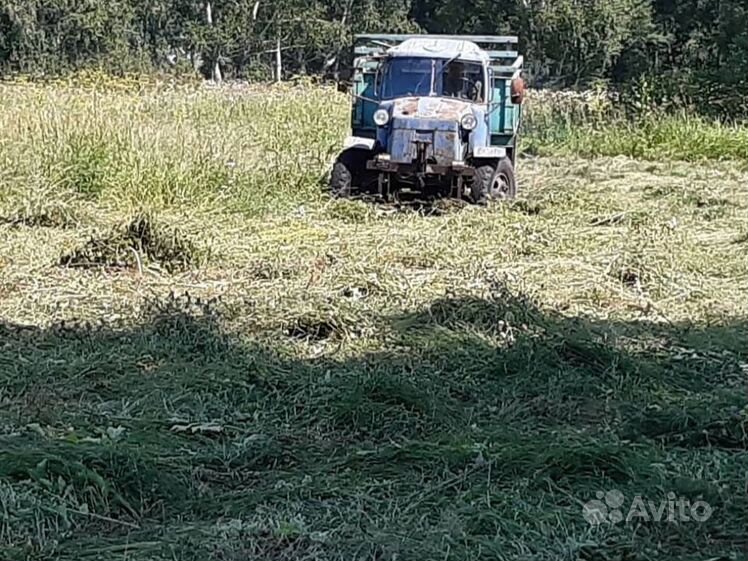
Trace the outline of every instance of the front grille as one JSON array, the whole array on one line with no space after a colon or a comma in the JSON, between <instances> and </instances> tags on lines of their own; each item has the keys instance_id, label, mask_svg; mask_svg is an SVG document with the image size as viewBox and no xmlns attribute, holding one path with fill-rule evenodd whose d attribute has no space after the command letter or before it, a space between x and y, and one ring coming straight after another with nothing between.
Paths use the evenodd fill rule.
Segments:
<instances>
[{"instance_id":1,"label":"front grille","mask_svg":"<svg viewBox=\"0 0 748 561\"><path fill-rule=\"evenodd\" d=\"M393 123L389 151L393 162L408 164L413 163L416 159L418 151L417 144L423 142L426 146L425 153L428 162L440 165L450 165L453 161L462 159L462 147L457 123L441 121L430 121L415 119L396 119Z\"/></svg>"}]
</instances>

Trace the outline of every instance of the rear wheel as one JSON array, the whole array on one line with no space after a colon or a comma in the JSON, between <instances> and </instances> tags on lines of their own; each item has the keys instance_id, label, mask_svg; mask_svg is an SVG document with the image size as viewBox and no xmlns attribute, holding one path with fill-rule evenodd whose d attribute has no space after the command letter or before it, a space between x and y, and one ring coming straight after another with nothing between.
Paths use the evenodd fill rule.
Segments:
<instances>
[{"instance_id":1,"label":"rear wheel","mask_svg":"<svg viewBox=\"0 0 748 561\"><path fill-rule=\"evenodd\" d=\"M474 202L484 204L489 200L510 200L516 197L517 188L513 165L510 159L504 158L499 161L496 167L489 165L480 166L476 170L471 192L472 197Z\"/></svg>"}]
</instances>

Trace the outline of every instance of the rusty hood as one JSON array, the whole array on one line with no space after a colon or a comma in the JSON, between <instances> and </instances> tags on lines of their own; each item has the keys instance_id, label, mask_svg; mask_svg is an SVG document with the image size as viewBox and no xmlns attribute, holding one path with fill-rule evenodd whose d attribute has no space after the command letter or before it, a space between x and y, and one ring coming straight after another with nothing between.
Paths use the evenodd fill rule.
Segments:
<instances>
[{"instance_id":1,"label":"rusty hood","mask_svg":"<svg viewBox=\"0 0 748 561\"><path fill-rule=\"evenodd\" d=\"M473 104L459 99L439 97L410 97L395 100L393 103L392 118L408 118L451 121L459 121L466 114L471 112Z\"/></svg>"}]
</instances>

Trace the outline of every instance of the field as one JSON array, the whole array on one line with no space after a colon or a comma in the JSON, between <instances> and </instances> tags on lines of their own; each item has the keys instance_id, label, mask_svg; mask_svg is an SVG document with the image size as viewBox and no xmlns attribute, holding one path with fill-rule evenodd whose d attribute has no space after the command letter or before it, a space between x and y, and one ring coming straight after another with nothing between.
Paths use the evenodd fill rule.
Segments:
<instances>
[{"instance_id":1,"label":"field","mask_svg":"<svg viewBox=\"0 0 748 561\"><path fill-rule=\"evenodd\" d=\"M327 169L346 132L348 100L333 90L311 85L272 88L60 83L0 85L0 560L133 560L535 560L747 559L748 498L748 131L691 117L650 115L632 122L602 101L534 96L528 104L526 151L519 164L520 200L484 208L440 201L399 206L330 200L323 190ZM655 503L674 498L707 502L714 511L706 522L630 520L593 526L583 518L583 504L613 489L625 495L624 517L636 496Z\"/></svg>"}]
</instances>

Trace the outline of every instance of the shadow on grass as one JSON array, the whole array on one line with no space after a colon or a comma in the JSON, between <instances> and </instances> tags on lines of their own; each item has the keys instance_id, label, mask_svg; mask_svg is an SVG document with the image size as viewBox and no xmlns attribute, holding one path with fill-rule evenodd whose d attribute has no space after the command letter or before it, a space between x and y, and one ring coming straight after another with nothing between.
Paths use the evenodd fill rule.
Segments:
<instances>
[{"instance_id":1,"label":"shadow on grass","mask_svg":"<svg viewBox=\"0 0 748 561\"><path fill-rule=\"evenodd\" d=\"M381 328L369 353L347 358L298 359L291 340L280 333L228 333L225 320L252 312L182 298L153 303L137 327L58 325L45 330L0 323L0 555L3 559L90 558L165 559L657 559L740 555L745 549L745 470L748 460L745 323L709 327L588 321L545 311L528 299L497 285L492 298L436 300L428 309L377 320ZM602 492L616 489L627 497L623 514L637 495L658 505L669 496L708 502L715 511L706 523L635 521L591 527L582 516L582 505Z\"/></svg>"},{"instance_id":2,"label":"shadow on grass","mask_svg":"<svg viewBox=\"0 0 748 561\"><path fill-rule=\"evenodd\" d=\"M434 195L411 193L402 193L388 201L378 196L366 194L348 198L333 199L334 205L328 214L336 218L356 222L364 216L368 217L373 214L380 214L411 213L423 216L435 217L458 213L472 204L466 199L456 199L441 195Z\"/></svg>"}]
</instances>

